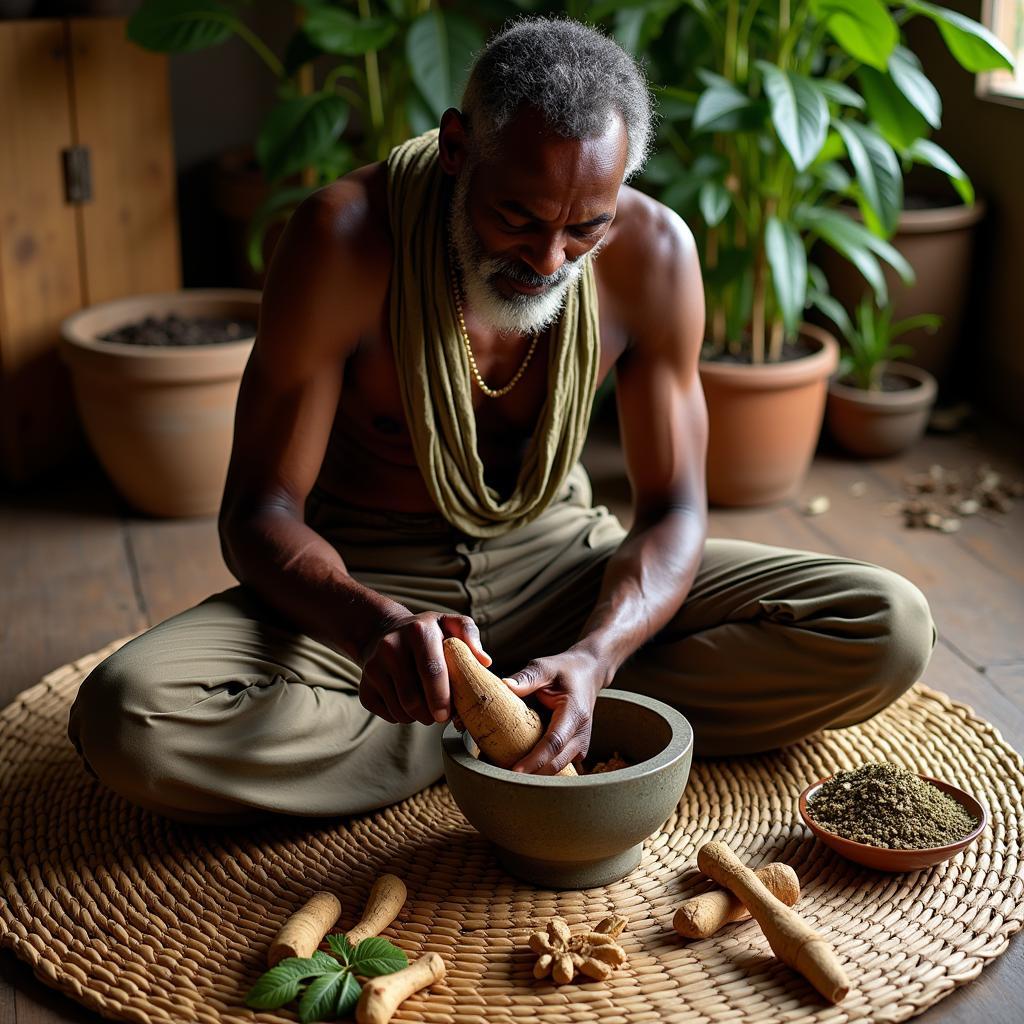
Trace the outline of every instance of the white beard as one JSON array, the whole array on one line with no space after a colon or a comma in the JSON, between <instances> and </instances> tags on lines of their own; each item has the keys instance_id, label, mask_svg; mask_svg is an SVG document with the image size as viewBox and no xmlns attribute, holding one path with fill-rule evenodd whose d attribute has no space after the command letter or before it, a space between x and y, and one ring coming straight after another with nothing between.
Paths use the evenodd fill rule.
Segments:
<instances>
[{"instance_id":1,"label":"white beard","mask_svg":"<svg viewBox=\"0 0 1024 1024\"><path fill-rule=\"evenodd\" d=\"M466 300L476 316L501 334L537 334L556 322L560 315L568 292L600 249L604 239L583 256L573 261L567 261L552 275L545 277L532 273L510 257L487 257L469 218L467 206L469 180L472 168L467 165L457 177L451 203L450 220L451 237L461 271ZM508 299L498 291L494 283L497 276L505 276L527 286L547 285L547 290L537 295L516 294Z\"/></svg>"}]
</instances>

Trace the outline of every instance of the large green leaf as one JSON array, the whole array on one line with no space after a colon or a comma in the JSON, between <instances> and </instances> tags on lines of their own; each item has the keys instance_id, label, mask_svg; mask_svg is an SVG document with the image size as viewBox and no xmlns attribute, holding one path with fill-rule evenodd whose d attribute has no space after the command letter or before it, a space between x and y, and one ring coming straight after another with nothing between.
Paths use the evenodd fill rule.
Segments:
<instances>
[{"instance_id":1,"label":"large green leaf","mask_svg":"<svg viewBox=\"0 0 1024 1024\"><path fill-rule=\"evenodd\" d=\"M828 31L848 54L863 63L881 70L885 69L890 55L898 40L898 28L882 0L812 0L812 8L817 17L827 22Z\"/></svg>"},{"instance_id":2,"label":"large green leaf","mask_svg":"<svg viewBox=\"0 0 1024 1024\"><path fill-rule=\"evenodd\" d=\"M340 965L330 957L317 958L315 954L313 958L286 958L261 976L245 997L246 1005L256 1009L276 1009L286 1004L296 997L302 982L306 979L319 976L340 970Z\"/></svg>"},{"instance_id":3,"label":"large green leaf","mask_svg":"<svg viewBox=\"0 0 1024 1024\"><path fill-rule=\"evenodd\" d=\"M376 936L364 939L357 944L351 958L352 971L364 977L374 977L398 971L408 966L408 958L405 952L383 937Z\"/></svg>"},{"instance_id":4,"label":"large green leaf","mask_svg":"<svg viewBox=\"0 0 1024 1024\"><path fill-rule=\"evenodd\" d=\"M925 119L907 99L888 74L882 74L871 68L863 67L858 72L858 79L867 103L867 113L888 141L898 150L907 149L914 141L928 134L929 126Z\"/></svg>"},{"instance_id":5,"label":"large green leaf","mask_svg":"<svg viewBox=\"0 0 1024 1024\"><path fill-rule=\"evenodd\" d=\"M684 217L693 212L693 206L703 184L710 179L721 177L727 165L725 159L717 154L704 153L698 156L690 168L680 170L660 195L661 202L680 213Z\"/></svg>"},{"instance_id":6,"label":"large green leaf","mask_svg":"<svg viewBox=\"0 0 1024 1024\"><path fill-rule=\"evenodd\" d=\"M723 80L712 84L701 93L694 110L692 125L694 131L710 131L719 130L723 119L729 115L750 107L752 100L730 82Z\"/></svg>"},{"instance_id":7,"label":"large green leaf","mask_svg":"<svg viewBox=\"0 0 1024 1024\"><path fill-rule=\"evenodd\" d=\"M810 79L817 89L829 100L839 104L853 107L857 109L863 109L865 105L863 97L853 89L843 83L829 79L819 78Z\"/></svg>"},{"instance_id":8,"label":"large green leaf","mask_svg":"<svg viewBox=\"0 0 1024 1024\"><path fill-rule=\"evenodd\" d=\"M908 150L909 155L915 162L932 167L946 174L965 203L969 205L973 204L975 196L973 186L966 173L949 153L930 140L918 139Z\"/></svg>"},{"instance_id":9,"label":"large green leaf","mask_svg":"<svg viewBox=\"0 0 1024 1024\"><path fill-rule=\"evenodd\" d=\"M846 146L867 209L861 204L865 221L873 230L887 237L894 233L903 205L903 181L899 161L892 147L874 130L860 123L837 119L834 123Z\"/></svg>"},{"instance_id":10,"label":"large green leaf","mask_svg":"<svg viewBox=\"0 0 1024 1024\"><path fill-rule=\"evenodd\" d=\"M929 124L936 129L940 128L942 107L941 98L937 90L922 70L920 62L914 53L902 46L896 48L890 58L888 68L890 77L898 89Z\"/></svg>"},{"instance_id":11,"label":"large green leaf","mask_svg":"<svg viewBox=\"0 0 1024 1024\"><path fill-rule=\"evenodd\" d=\"M810 304L816 307L832 320L844 337L848 337L853 331L853 325L845 309L839 301L823 290L815 288L809 294Z\"/></svg>"},{"instance_id":12,"label":"large green leaf","mask_svg":"<svg viewBox=\"0 0 1024 1024\"><path fill-rule=\"evenodd\" d=\"M764 61L758 61L757 65L762 72L765 90L771 105L772 120L779 138L799 171L804 170L815 158L825 142L829 120L828 105L825 98L810 79L792 72L784 71Z\"/></svg>"},{"instance_id":13,"label":"large green leaf","mask_svg":"<svg viewBox=\"0 0 1024 1024\"><path fill-rule=\"evenodd\" d=\"M354 56L379 50L391 40L397 29L397 23L389 17L372 17L363 19L345 10L328 6L311 6L303 24L303 29L310 39L325 52L348 56Z\"/></svg>"},{"instance_id":14,"label":"large green leaf","mask_svg":"<svg viewBox=\"0 0 1024 1024\"><path fill-rule=\"evenodd\" d=\"M719 181L705 181L700 187L698 199L698 204L705 222L709 227L713 227L720 223L728 212L732 204L732 199L727 189Z\"/></svg>"},{"instance_id":15,"label":"large green leaf","mask_svg":"<svg viewBox=\"0 0 1024 1024\"><path fill-rule=\"evenodd\" d=\"M866 279L876 294L879 304L884 305L888 300L887 288L878 257L882 258L892 266L905 282L912 283L914 277L912 269L907 261L892 245L873 234L866 228L844 213L831 209L802 204L794 210L793 219L798 226L815 233L853 263Z\"/></svg>"},{"instance_id":16,"label":"large green leaf","mask_svg":"<svg viewBox=\"0 0 1024 1024\"><path fill-rule=\"evenodd\" d=\"M437 120L417 88L413 86L408 91L405 101L405 111L410 131L414 135L419 135L437 126Z\"/></svg>"},{"instance_id":17,"label":"large green leaf","mask_svg":"<svg viewBox=\"0 0 1024 1024\"><path fill-rule=\"evenodd\" d=\"M350 998L354 987L356 1000L358 1000L360 985L352 975L338 964L335 972L322 975L309 984L303 994L299 1004L299 1020L304 1024L313 1021L333 1019L337 1016L336 1007L341 1002L355 1004Z\"/></svg>"},{"instance_id":18,"label":"large green leaf","mask_svg":"<svg viewBox=\"0 0 1024 1024\"><path fill-rule=\"evenodd\" d=\"M483 45L483 38L474 24L461 15L436 9L419 16L411 25L406 37L406 53L413 79L437 119L447 108L458 105L462 87L469 70L474 53Z\"/></svg>"},{"instance_id":19,"label":"large green leaf","mask_svg":"<svg viewBox=\"0 0 1024 1024\"><path fill-rule=\"evenodd\" d=\"M808 274L806 252L800 233L790 225L771 215L766 225L765 249L772 276L775 292L783 317L785 327L788 333L795 334L806 303L806 291Z\"/></svg>"},{"instance_id":20,"label":"large green leaf","mask_svg":"<svg viewBox=\"0 0 1024 1024\"><path fill-rule=\"evenodd\" d=\"M146 0L129 20L126 29L127 38L146 49L161 52L189 52L220 44L230 37L238 20L231 10L215 0Z\"/></svg>"},{"instance_id":21,"label":"large green leaf","mask_svg":"<svg viewBox=\"0 0 1024 1024\"><path fill-rule=\"evenodd\" d=\"M937 6L924 0L906 0L906 5L910 10L928 17L936 23L943 38L952 54L965 69L974 73L999 69L1012 70L1014 65L1013 58L1008 48L986 27L963 14Z\"/></svg>"},{"instance_id":22,"label":"large green leaf","mask_svg":"<svg viewBox=\"0 0 1024 1024\"><path fill-rule=\"evenodd\" d=\"M315 93L311 95L285 100L278 103L265 120L256 144L256 156L270 181L276 181L307 166L314 165L320 156L328 151L345 126L348 115L348 104L339 96L329 93Z\"/></svg>"}]
</instances>

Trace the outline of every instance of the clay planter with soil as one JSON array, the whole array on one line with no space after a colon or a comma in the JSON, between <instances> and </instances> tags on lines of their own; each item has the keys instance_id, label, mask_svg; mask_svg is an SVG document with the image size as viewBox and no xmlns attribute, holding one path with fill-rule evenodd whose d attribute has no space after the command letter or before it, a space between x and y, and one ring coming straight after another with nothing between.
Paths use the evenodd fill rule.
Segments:
<instances>
[{"instance_id":1,"label":"clay planter with soil","mask_svg":"<svg viewBox=\"0 0 1024 1024\"><path fill-rule=\"evenodd\" d=\"M234 412L241 376L252 348L261 292L241 289L194 289L171 293L134 296L88 307L63 321L61 353L71 371L77 405L91 445L117 489L135 507L152 515L174 517L216 514L220 503L232 444Z\"/></svg>"},{"instance_id":2,"label":"clay planter with soil","mask_svg":"<svg viewBox=\"0 0 1024 1024\"><path fill-rule=\"evenodd\" d=\"M900 362L889 362L882 377L882 387L876 391L860 388L848 382L833 380L829 383L826 413L826 422L830 435L850 454L868 457L882 457L898 454L917 442L923 434L937 393L935 377L921 368Z\"/></svg>"},{"instance_id":3,"label":"clay planter with soil","mask_svg":"<svg viewBox=\"0 0 1024 1024\"><path fill-rule=\"evenodd\" d=\"M705 360L700 362L700 374L709 414L709 440L707 466L708 497L713 504L732 506L755 506L779 501L796 492L809 466L821 428L828 378L836 369L839 351L837 342L827 331L809 324L801 324L800 343L806 354L777 362L758 364Z\"/></svg>"},{"instance_id":4,"label":"clay planter with soil","mask_svg":"<svg viewBox=\"0 0 1024 1024\"><path fill-rule=\"evenodd\" d=\"M985 212L985 203L979 199L972 205L908 197L908 206L900 215L896 231L890 241L913 267L916 279L913 285L905 285L888 264L882 264L895 320L923 313L935 313L943 319L936 331L916 330L903 339L914 350L908 361L926 370L941 382L950 365L954 348L962 330L971 275L971 263L975 229ZM829 248L823 247L817 258L828 279L830 293L851 312L868 286L864 279L850 262ZM859 210L845 210L852 218L860 220Z\"/></svg>"}]
</instances>

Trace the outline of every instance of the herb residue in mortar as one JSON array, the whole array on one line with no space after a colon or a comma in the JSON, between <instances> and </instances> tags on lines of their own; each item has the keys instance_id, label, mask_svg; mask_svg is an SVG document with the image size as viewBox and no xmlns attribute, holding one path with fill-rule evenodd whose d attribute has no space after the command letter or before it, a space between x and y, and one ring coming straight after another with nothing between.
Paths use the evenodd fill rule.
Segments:
<instances>
[{"instance_id":1,"label":"herb residue in mortar","mask_svg":"<svg viewBox=\"0 0 1024 1024\"><path fill-rule=\"evenodd\" d=\"M893 849L925 849L949 845L963 839L976 827L977 821L962 805L913 773L893 763L869 763L850 771L841 771L824 783L807 806L810 816L825 829L847 839L877 847Z\"/></svg>"}]
</instances>

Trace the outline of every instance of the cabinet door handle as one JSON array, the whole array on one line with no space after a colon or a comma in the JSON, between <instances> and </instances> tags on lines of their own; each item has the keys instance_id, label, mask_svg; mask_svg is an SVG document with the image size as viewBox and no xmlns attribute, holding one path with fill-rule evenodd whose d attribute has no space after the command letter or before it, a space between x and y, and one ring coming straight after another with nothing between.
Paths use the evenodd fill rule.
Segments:
<instances>
[{"instance_id":1,"label":"cabinet door handle","mask_svg":"<svg viewBox=\"0 0 1024 1024\"><path fill-rule=\"evenodd\" d=\"M81 204L92 200L91 164L89 146L77 145L62 149L65 185L65 198L68 203Z\"/></svg>"}]
</instances>

